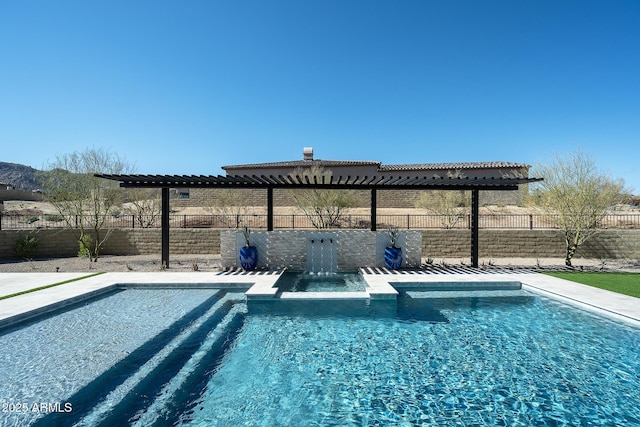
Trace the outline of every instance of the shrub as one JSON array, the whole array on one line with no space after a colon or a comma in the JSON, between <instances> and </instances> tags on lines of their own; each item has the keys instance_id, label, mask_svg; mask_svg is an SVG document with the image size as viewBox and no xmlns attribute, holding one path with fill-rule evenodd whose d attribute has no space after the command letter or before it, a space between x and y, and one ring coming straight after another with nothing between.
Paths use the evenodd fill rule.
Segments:
<instances>
[{"instance_id":1,"label":"shrub","mask_svg":"<svg viewBox=\"0 0 640 427\"><path fill-rule=\"evenodd\" d=\"M29 235L27 235L18 239L15 246L14 251L16 255L21 258L31 258L35 251L36 246L38 241L36 237Z\"/></svg>"},{"instance_id":2,"label":"shrub","mask_svg":"<svg viewBox=\"0 0 640 427\"><path fill-rule=\"evenodd\" d=\"M89 258L91 254L91 245L92 239L90 235L84 234L80 240L79 241L79 246L78 257L83 258Z\"/></svg>"}]
</instances>

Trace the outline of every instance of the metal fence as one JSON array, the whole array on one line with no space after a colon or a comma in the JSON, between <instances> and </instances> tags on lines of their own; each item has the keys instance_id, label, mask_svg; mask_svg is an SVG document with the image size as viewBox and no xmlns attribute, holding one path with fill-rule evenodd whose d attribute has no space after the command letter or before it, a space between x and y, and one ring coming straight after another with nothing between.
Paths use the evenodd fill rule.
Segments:
<instances>
[{"instance_id":1,"label":"metal fence","mask_svg":"<svg viewBox=\"0 0 640 427\"><path fill-rule=\"evenodd\" d=\"M458 215L431 215L407 214L405 215L377 215L377 229L384 229L391 226L401 229L469 229L471 225L470 214ZM170 215L170 227L175 228L209 228L232 229L241 227L245 225L253 229L267 229L267 215ZM479 219L479 227L483 229L557 229L557 216L546 214L480 214ZM67 223L60 215L25 216L0 215L0 230L11 230L53 228L67 228ZM119 215L105 217L104 228L122 229L143 228L160 228L160 216ZM604 217L599 226L603 228L630 229L640 228L640 214L609 214ZM273 220L274 229L314 229L312 222L305 215L295 214L274 215ZM340 229L371 229L370 215L361 214L343 215L331 228ZM80 216L70 217L70 225L89 224L89 218Z\"/></svg>"}]
</instances>

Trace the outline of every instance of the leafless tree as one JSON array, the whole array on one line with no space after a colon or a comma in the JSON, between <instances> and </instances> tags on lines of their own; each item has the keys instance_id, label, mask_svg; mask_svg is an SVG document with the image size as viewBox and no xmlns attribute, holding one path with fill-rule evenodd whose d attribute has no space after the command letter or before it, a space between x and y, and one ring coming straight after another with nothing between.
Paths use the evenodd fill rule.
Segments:
<instances>
[{"instance_id":1,"label":"leafless tree","mask_svg":"<svg viewBox=\"0 0 640 427\"><path fill-rule=\"evenodd\" d=\"M334 228L338 226L342 218L349 209L356 205L355 197L352 192L345 190L296 189L289 192L294 202L295 206L299 208L311 222L314 227L318 229ZM326 183L331 179L332 172L314 164L313 166L306 168L297 168L290 175L308 178L312 183L314 178L320 182L324 179Z\"/></svg>"},{"instance_id":2,"label":"leafless tree","mask_svg":"<svg viewBox=\"0 0 640 427\"><path fill-rule=\"evenodd\" d=\"M235 189L215 189L215 198L213 204L204 208L213 215L219 215L224 225L230 228L240 229L243 225L243 218L250 214L251 209L250 190L233 188Z\"/></svg>"},{"instance_id":3,"label":"leafless tree","mask_svg":"<svg viewBox=\"0 0 640 427\"><path fill-rule=\"evenodd\" d=\"M90 261L97 261L101 248L108 238L110 233L102 230L109 215L120 206L122 199L122 192L116 182L95 177L94 173L118 174L127 172L130 167L127 162L117 155L106 149L98 148L91 148L83 151L59 155L47 166L47 171L43 173L44 193L47 201L53 205L65 222L67 227L75 232L80 248L79 255L88 257Z\"/></svg>"},{"instance_id":4,"label":"leafless tree","mask_svg":"<svg viewBox=\"0 0 640 427\"><path fill-rule=\"evenodd\" d=\"M162 206L160 193L160 189L140 188L126 188L124 194L126 204L123 207L123 211L128 214L133 216L136 224L141 228L146 228L153 227L161 216Z\"/></svg>"},{"instance_id":5,"label":"leafless tree","mask_svg":"<svg viewBox=\"0 0 640 427\"><path fill-rule=\"evenodd\" d=\"M428 190L421 193L416 202L416 208L424 209L433 214L440 216L442 224L446 229L454 228L461 219L465 217L468 212L468 208L470 205L470 193L465 191L455 190ZM447 174L448 178L463 178L464 174L460 171L454 171Z\"/></svg>"}]
</instances>

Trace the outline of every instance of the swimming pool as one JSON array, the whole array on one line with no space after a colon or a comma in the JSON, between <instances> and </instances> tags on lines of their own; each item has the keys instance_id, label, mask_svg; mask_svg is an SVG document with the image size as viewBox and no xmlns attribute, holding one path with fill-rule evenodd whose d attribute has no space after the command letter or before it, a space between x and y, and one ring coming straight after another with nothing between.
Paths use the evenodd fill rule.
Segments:
<instances>
[{"instance_id":1,"label":"swimming pool","mask_svg":"<svg viewBox=\"0 0 640 427\"><path fill-rule=\"evenodd\" d=\"M144 290L128 289L34 323L2 332L0 343L3 349L0 367L0 401L20 403L46 402L72 405L72 411L39 414L28 411L0 414L3 425L52 425L112 425L125 419L140 426L173 424L186 425L415 425L627 425L640 424L637 391L640 387L640 366L635 351L640 345L640 332L526 291L511 291L499 297L430 298L428 293L404 292L398 303L386 301L263 301L247 303L241 295L214 290Z\"/></svg>"}]
</instances>

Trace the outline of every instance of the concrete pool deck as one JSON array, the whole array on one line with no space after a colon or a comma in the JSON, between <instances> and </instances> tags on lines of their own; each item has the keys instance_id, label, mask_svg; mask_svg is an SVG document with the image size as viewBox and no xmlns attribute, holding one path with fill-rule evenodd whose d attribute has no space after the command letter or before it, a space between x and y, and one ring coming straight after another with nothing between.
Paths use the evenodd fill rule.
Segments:
<instances>
[{"instance_id":1,"label":"concrete pool deck","mask_svg":"<svg viewBox=\"0 0 640 427\"><path fill-rule=\"evenodd\" d=\"M88 277L86 273L0 273L0 297L26 291L72 279L80 279L71 282L0 300L0 327L4 327L85 299L93 297L117 288L166 286L181 287L202 287L245 290L247 298L260 299L349 299L396 299L398 292L395 287L400 288L409 284L423 284L432 288L436 284L451 284L471 290L479 283L521 283L523 289L544 295L640 328L640 299L525 270L495 269L488 271L468 268L432 271L424 270L407 270L398 272L381 269L359 269L367 284L367 292L338 293L334 292L295 293L288 292L278 293L278 288L273 286L284 270L253 272L223 272L215 273L193 272L134 272L106 273Z\"/></svg>"}]
</instances>

